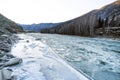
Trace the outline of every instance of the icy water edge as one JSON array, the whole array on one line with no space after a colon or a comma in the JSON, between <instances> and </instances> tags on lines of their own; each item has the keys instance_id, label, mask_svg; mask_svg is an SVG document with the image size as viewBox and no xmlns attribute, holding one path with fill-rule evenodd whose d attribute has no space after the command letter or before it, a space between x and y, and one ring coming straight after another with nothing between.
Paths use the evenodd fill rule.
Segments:
<instances>
[{"instance_id":1,"label":"icy water edge","mask_svg":"<svg viewBox=\"0 0 120 80\"><path fill-rule=\"evenodd\" d=\"M13 74L11 74L17 76L17 80L93 80L91 79L87 76L83 74L80 73L64 61L64 60L54 53L54 51L47 45L43 43L33 36L29 35L21 34L16 35L19 37L19 42L13 46L11 53L12 54L17 57L18 57L22 58L23 62L19 65L11 67L10 68L14 70Z\"/></svg>"},{"instance_id":2,"label":"icy water edge","mask_svg":"<svg viewBox=\"0 0 120 80\"><path fill-rule=\"evenodd\" d=\"M69 64L77 70L80 71L82 70L84 72L95 79L96 80L120 80L120 41L109 39L101 38L103 39L97 38L88 38L76 36L56 35L58 34L27 34L25 35L35 37L36 41L42 42L42 43L47 45L51 48L54 53L58 55L63 59L69 63L67 64ZM47 49L45 49L41 52L43 53L48 52L44 51ZM30 80L28 79L20 79L23 80ZM32 47L33 49L35 45L32 45ZM59 79L56 79L54 77L54 80L59 80ZM28 55L30 52L30 51L31 50L27 49L29 51ZM65 79L60 79L60 80L67 80ZM36 55L31 55L31 57L34 56ZM36 52L38 49L35 49ZM45 79L41 79L39 80L43 80ZM49 80L51 79L47 79L45 80ZM35 65L33 64L32 64L33 66ZM37 65L36 65L34 66L39 66ZM51 80L53 80L52 77ZM37 52L34 53L39 53ZM49 75L48 77L50 77ZM34 78L33 80L35 80ZM47 70L46 71L47 73Z\"/></svg>"}]
</instances>

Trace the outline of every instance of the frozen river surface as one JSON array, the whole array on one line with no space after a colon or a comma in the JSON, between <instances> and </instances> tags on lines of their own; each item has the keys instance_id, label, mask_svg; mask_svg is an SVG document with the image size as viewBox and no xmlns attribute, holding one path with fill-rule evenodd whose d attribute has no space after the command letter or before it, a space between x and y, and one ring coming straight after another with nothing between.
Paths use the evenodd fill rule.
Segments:
<instances>
[{"instance_id":1,"label":"frozen river surface","mask_svg":"<svg viewBox=\"0 0 120 80\"><path fill-rule=\"evenodd\" d=\"M120 41L116 40L102 38L89 38L77 36L58 35L56 34L38 34L32 33L34 34L21 34L17 35L22 39L13 47L12 51L12 55L13 54L19 57L23 58L23 63L20 65L13 67L15 70L14 74L19 75L18 77L19 79L17 80L89 80L88 78L81 74L81 70L88 75L96 80L120 80Z\"/></svg>"},{"instance_id":2,"label":"frozen river surface","mask_svg":"<svg viewBox=\"0 0 120 80\"><path fill-rule=\"evenodd\" d=\"M17 76L17 80L92 80L88 78L89 77L82 74L84 73L80 73L65 62L64 60L54 53L54 52L49 46L45 44L40 41L38 41L36 37L33 35L18 34L19 39L20 39L18 43L14 45L11 51L11 55L12 54L23 59L23 63L20 64L16 66L12 67L10 67L14 70L13 75L15 75Z\"/></svg>"},{"instance_id":3,"label":"frozen river surface","mask_svg":"<svg viewBox=\"0 0 120 80\"><path fill-rule=\"evenodd\" d=\"M89 38L77 36L60 35L54 34L39 34L41 35L35 34L30 34L32 35L39 39L42 39L39 41L41 41L51 47L51 48L54 52L60 56L65 60L72 66L79 71L81 70L87 74L92 77L96 80L120 80L120 42L119 40L115 40L104 38Z\"/></svg>"}]
</instances>

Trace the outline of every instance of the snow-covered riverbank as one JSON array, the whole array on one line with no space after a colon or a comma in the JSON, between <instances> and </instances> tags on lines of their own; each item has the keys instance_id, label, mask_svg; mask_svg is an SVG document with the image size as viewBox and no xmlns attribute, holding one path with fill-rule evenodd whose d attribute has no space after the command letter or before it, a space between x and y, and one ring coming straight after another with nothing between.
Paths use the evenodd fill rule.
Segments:
<instances>
[{"instance_id":1,"label":"snow-covered riverbank","mask_svg":"<svg viewBox=\"0 0 120 80\"><path fill-rule=\"evenodd\" d=\"M35 37L33 36L22 34L18 34L18 35L20 39L18 43L14 45L11 51L11 55L12 54L15 56L19 57L23 59L23 63L20 64L16 66L12 67L10 67L14 70L13 75L15 75L17 76L17 80L91 80L89 79L84 75L77 71L69 65L67 63L54 53L54 51L47 45L42 43L41 41L37 41Z\"/></svg>"}]
</instances>

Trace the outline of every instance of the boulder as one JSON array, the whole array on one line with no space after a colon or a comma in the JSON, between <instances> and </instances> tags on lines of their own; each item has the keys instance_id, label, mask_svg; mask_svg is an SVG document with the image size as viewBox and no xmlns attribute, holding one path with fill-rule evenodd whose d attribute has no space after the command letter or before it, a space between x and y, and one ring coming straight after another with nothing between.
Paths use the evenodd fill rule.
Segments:
<instances>
[{"instance_id":1,"label":"boulder","mask_svg":"<svg viewBox=\"0 0 120 80\"><path fill-rule=\"evenodd\" d=\"M10 69L2 69L3 80L8 80L12 78L12 74L11 76L12 73L12 70Z\"/></svg>"},{"instance_id":2,"label":"boulder","mask_svg":"<svg viewBox=\"0 0 120 80\"><path fill-rule=\"evenodd\" d=\"M0 72L0 80L3 80L2 71L1 69Z\"/></svg>"},{"instance_id":3,"label":"boulder","mask_svg":"<svg viewBox=\"0 0 120 80\"><path fill-rule=\"evenodd\" d=\"M22 62L22 59L20 58L13 58L8 61L4 63L4 65L5 67L10 66L12 66L18 64Z\"/></svg>"},{"instance_id":4,"label":"boulder","mask_svg":"<svg viewBox=\"0 0 120 80\"><path fill-rule=\"evenodd\" d=\"M1 35L0 38L0 50L5 52L9 52L11 50L12 42L12 41L9 35Z\"/></svg>"},{"instance_id":5,"label":"boulder","mask_svg":"<svg viewBox=\"0 0 120 80\"><path fill-rule=\"evenodd\" d=\"M12 77L12 70L10 69L3 69L1 70L0 71L0 80L13 80Z\"/></svg>"},{"instance_id":6,"label":"boulder","mask_svg":"<svg viewBox=\"0 0 120 80\"><path fill-rule=\"evenodd\" d=\"M11 49L11 45L6 43L0 43L0 50L4 51L5 52L9 52Z\"/></svg>"}]
</instances>

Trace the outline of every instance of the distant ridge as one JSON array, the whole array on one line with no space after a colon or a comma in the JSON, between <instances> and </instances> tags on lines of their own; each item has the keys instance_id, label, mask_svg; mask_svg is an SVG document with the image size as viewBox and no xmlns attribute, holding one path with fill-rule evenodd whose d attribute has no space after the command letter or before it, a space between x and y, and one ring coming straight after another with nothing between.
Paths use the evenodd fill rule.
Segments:
<instances>
[{"instance_id":1,"label":"distant ridge","mask_svg":"<svg viewBox=\"0 0 120 80\"><path fill-rule=\"evenodd\" d=\"M91 11L86 14L83 14L85 15L79 17L65 22L56 26L57 27L46 29L42 29L41 32L44 33L52 33L65 34L72 35L87 36L99 36L97 35L106 36L115 36L120 37L120 0L119 0L117 1L116 1L112 3L101 8L100 9Z\"/></svg>"},{"instance_id":2,"label":"distant ridge","mask_svg":"<svg viewBox=\"0 0 120 80\"><path fill-rule=\"evenodd\" d=\"M19 24L23 27L24 31L29 31L40 32L42 30L40 29L51 28L58 25L59 24L61 23L41 23L39 24L29 24L27 25L23 24Z\"/></svg>"}]
</instances>

